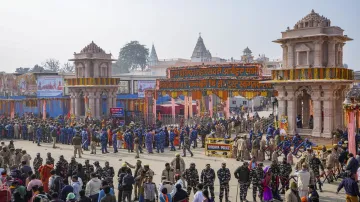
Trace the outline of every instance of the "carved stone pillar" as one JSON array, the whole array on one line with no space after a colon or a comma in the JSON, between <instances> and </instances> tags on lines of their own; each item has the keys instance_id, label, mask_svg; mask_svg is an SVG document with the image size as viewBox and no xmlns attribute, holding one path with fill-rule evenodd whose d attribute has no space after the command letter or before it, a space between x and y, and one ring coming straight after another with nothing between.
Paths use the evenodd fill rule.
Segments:
<instances>
[{"instance_id":1,"label":"carved stone pillar","mask_svg":"<svg viewBox=\"0 0 360 202\"><path fill-rule=\"evenodd\" d=\"M101 99L102 99L100 94L101 93L97 92L95 94L95 104L96 102L95 110L96 118L100 118L102 115L101 110L102 112L101 108L102 109Z\"/></svg>"},{"instance_id":2,"label":"carved stone pillar","mask_svg":"<svg viewBox=\"0 0 360 202\"><path fill-rule=\"evenodd\" d=\"M284 114L284 117L287 113L286 105L286 101L285 90L283 86L274 86L275 89L278 93L277 99L278 101L278 110L277 108L278 113L278 115L277 113L279 120Z\"/></svg>"},{"instance_id":3,"label":"carved stone pillar","mask_svg":"<svg viewBox=\"0 0 360 202\"><path fill-rule=\"evenodd\" d=\"M90 61L86 61L85 64L84 72L85 78L89 78L90 76Z\"/></svg>"},{"instance_id":4,"label":"carved stone pillar","mask_svg":"<svg viewBox=\"0 0 360 202\"><path fill-rule=\"evenodd\" d=\"M112 107L117 107L117 97L115 89L113 93Z\"/></svg>"},{"instance_id":5,"label":"carved stone pillar","mask_svg":"<svg viewBox=\"0 0 360 202\"><path fill-rule=\"evenodd\" d=\"M310 64L310 56L309 55L310 51L307 51L307 66L311 65Z\"/></svg>"},{"instance_id":6,"label":"carved stone pillar","mask_svg":"<svg viewBox=\"0 0 360 202\"><path fill-rule=\"evenodd\" d=\"M289 43L285 44L287 45L287 67L290 68L294 66L294 48L293 44Z\"/></svg>"},{"instance_id":7,"label":"carved stone pillar","mask_svg":"<svg viewBox=\"0 0 360 202\"><path fill-rule=\"evenodd\" d=\"M110 113L110 109L112 106L113 96L111 91L109 91L107 97L107 109L106 110L108 115Z\"/></svg>"},{"instance_id":8,"label":"carved stone pillar","mask_svg":"<svg viewBox=\"0 0 360 202\"><path fill-rule=\"evenodd\" d=\"M71 114L75 114L75 93L71 92L70 95L71 93L70 98L71 98L70 103L71 101L70 106L70 112Z\"/></svg>"},{"instance_id":9,"label":"carved stone pillar","mask_svg":"<svg viewBox=\"0 0 360 202\"><path fill-rule=\"evenodd\" d=\"M309 124L310 112L310 97L307 95L303 97L303 104L302 102L303 106L302 112L303 118L302 116L303 124L303 128L309 128Z\"/></svg>"},{"instance_id":10,"label":"carved stone pillar","mask_svg":"<svg viewBox=\"0 0 360 202\"><path fill-rule=\"evenodd\" d=\"M296 131L296 125L297 107L297 101L295 95L295 93L292 86L288 86L290 87L286 87L287 95L287 103L288 103L287 107L288 125L288 133L292 135L295 135Z\"/></svg>"},{"instance_id":11,"label":"carved stone pillar","mask_svg":"<svg viewBox=\"0 0 360 202\"><path fill-rule=\"evenodd\" d=\"M288 120L288 133L291 135L295 135L296 133L296 101L294 96L288 96L287 98L288 108L287 106Z\"/></svg>"},{"instance_id":12,"label":"carved stone pillar","mask_svg":"<svg viewBox=\"0 0 360 202\"><path fill-rule=\"evenodd\" d=\"M298 50L296 53L296 66L300 66L300 53Z\"/></svg>"},{"instance_id":13,"label":"carved stone pillar","mask_svg":"<svg viewBox=\"0 0 360 202\"><path fill-rule=\"evenodd\" d=\"M282 55L283 59L283 67L287 67L287 46L284 44L281 45L281 46L283 49L283 57Z\"/></svg>"},{"instance_id":14,"label":"carved stone pillar","mask_svg":"<svg viewBox=\"0 0 360 202\"><path fill-rule=\"evenodd\" d=\"M329 86L331 85L327 86L323 86L324 94L323 102L324 112L324 125L323 136L329 138L331 138L331 134L334 128L334 121L333 106L334 108L333 101L333 86Z\"/></svg>"},{"instance_id":15,"label":"carved stone pillar","mask_svg":"<svg viewBox=\"0 0 360 202\"><path fill-rule=\"evenodd\" d=\"M298 115L302 116L303 109L302 107L302 103L303 97L300 95L295 97L296 101L297 110L296 112L296 116Z\"/></svg>"},{"instance_id":16,"label":"carved stone pillar","mask_svg":"<svg viewBox=\"0 0 360 202\"><path fill-rule=\"evenodd\" d=\"M321 40L317 40L319 41L315 41L315 45L314 58L314 67L322 67L322 47L323 41Z\"/></svg>"},{"instance_id":17,"label":"carved stone pillar","mask_svg":"<svg viewBox=\"0 0 360 202\"><path fill-rule=\"evenodd\" d=\"M320 87L318 86L314 86L313 85L312 90L311 98L313 102L313 127L312 136L319 137L320 137L322 128L322 116L321 118L322 111L321 106L321 102L320 97L321 99L321 94Z\"/></svg>"},{"instance_id":18,"label":"carved stone pillar","mask_svg":"<svg viewBox=\"0 0 360 202\"><path fill-rule=\"evenodd\" d=\"M76 113L74 113L76 117L81 116L81 111L79 110L81 110L80 106L80 102L81 96L78 94L76 94L75 97L75 109L74 107L75 112Z\"/></svg>"},{"instance_id":19,"label":"carved stone pillar","mask_svg":"<svg viewBox=\"0 0 360 202\"><path fill-rule=\"evenodd\" d=\"M192 118L193 116L193 109L192 100L192 96L190 93L189 98L189 117Z\"/></svg>"},{"instance_id":20,"label":"carved stone pillar","mask_svg":"<svg viewBox=\"0 0 360 202\"><path fill-rule=\"evenodd\" d=\"M328 63L327 67L335 67L335 59L336 55L335 57L336 52L335 47L336 42L335 40L332 40L328 41Z\"/></svg>"}]
</instances>

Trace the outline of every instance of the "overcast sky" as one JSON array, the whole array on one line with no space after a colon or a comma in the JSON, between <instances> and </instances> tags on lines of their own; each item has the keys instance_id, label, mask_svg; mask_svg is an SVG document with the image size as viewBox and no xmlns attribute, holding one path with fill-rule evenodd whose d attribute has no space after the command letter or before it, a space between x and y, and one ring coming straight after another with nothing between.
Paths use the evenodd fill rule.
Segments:
<instances>
[{"instance_id":1,"label":"overcast sky","mask_svg":"<svg viewBox=\"0 0 360 202\"><path fill-rule=\"evenodd\" d=\"M299 1L287 0L195 0L112 0L2 0L0 6L0 71L13 72L19 67L32 67L36 64L40 65L48 58L57 58L62 64L72 57L74 52L78 52L92 40L107 52L111 52L114 58L118 58L118 52L123 45L132 40L137 40L149 48L154 43L159 59L180 58L190 58L200 31L207 48L213 55L227 59L232 57L239 58L243 50L247 46L252 50L254 55L264 54L272 59L281 58L281 47L271 41L279 38L287 26L293 27L296 22L313 10L331 19L332 25L341 27L347 35L356 40L346 43L344 50L344 62L348 64L351 69L360 70L360 59L359 54L360 42L360 0L303 0Z\"/></svg>"}]
</instances>

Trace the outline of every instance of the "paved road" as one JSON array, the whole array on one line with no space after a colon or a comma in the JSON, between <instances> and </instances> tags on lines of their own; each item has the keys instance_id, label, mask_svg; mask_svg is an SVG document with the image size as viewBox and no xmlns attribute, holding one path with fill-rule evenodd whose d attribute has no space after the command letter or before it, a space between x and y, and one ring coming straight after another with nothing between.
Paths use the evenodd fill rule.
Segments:
<instances>
[{"instance_id":1,"label":"paved road","mask_svg":"<svg viewBox=\"0 0 360 202\"><path fill-rule=\"evenodd\" d=\"M112 153L106 154L101 154L99 147L96 155L92 155L85 151L81 159L77 158L78 162L84 163L85 159L89 159L91 164L95 161L99 161L102 167L106 161L109 161L111 166L113 166L116 172L120 168L122 163L126 161L132 164L136 164L135 153L128 153L126 150L122 149L116 154ZM39 147L28 141L15 141L15 147L18 148L26 149L33 159L38 151L45 161L47 151L51 152L56 161L57 161L60 155L64 155L68 162L73 155L73 147L69 145L56 145L60 148L53 149L51 144L43 144ZM204 151L200 148L194 150L194 157L186 157L184 158L187 168L191 162L195 162L199 172L199 174L208 162L215 171L215 172L220 168L222 162L226 162L228 167L232 173L236 168L242 164L242 163L232 159L217 157L209 157L204 155ZM157 184L160 182L161 178L160 174L164 168L166 163L172 160L177 152L173 152L168 149L162 154L143 154L140 156L143 164L149 164L151 169L156 173L154 180ZM332 184L327 184L323 187L324 193L319 193L321 197L320 201L325 202L331 201L334 202L339 202L344 201L344 190L338 195L336 195L336 189L339 182L336 182ZM230 201L235 202L236 201L237 183L233 175L230 184ZM219 184L217 179L215 185L215 195L219 196ZM249 190L247 199L252 200L252 190ZM269 165L270 161L265 161L264 164ZM112 152L113 148L109 148L109 152ZM113 180L117 183L117 178ZM217 197L215 201L219 201Z\"/></svg>"}]
</instances>

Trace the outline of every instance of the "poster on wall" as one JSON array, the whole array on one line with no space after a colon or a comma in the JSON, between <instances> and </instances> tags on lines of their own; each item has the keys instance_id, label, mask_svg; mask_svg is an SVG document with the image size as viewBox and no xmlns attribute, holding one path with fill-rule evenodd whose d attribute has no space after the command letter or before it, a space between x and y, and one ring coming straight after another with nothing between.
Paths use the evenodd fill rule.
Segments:
<instances>
[{"instance_id":1,"label":"poster on wall","mask_svg":"<svg viewBox=\"0 0 360 202\"><path fill-rule=\"evenodd\" d=\"M124 109L121 107L117 107L113 108L110 108L110 112L112 116L113 117L124 117Z\"/></svg>"},{"instance_id":2,"label":"poster on wall","mask_svg":"<svg viewBox=\"0 0 360 202\"><path fill-rule=\"evenodd\" d=\"M139 80L138 83L138 97L145 97L144 92L145 94L145 90L152 89L154 89L156 86L156 82L155 80L151 81L145 81Z\"/></svg>"},{"instance_id":3,"label":"poster on wall","mask_svg":"<svg viewBox=\"0 0 360 202\"><path fill-rule=\"evenodd\" d=\"M39 76L37 79L37 96L52 96L50 97L58 96L62 96L64 84L63 78L60 76Z\"/></svg>"},{"instance_id":4,"label":"poster on wall","mask_svg":"<svg viewBox=\"0 0 360 202\"><path fill-rule=\"evenodd\" d=\"M16 81L18 87L19 93L19 95L36 95L37 89L36 79L34 74L30 73L26 73L28 74L22 74L24 75L17 76Z\"/></svg>"}]
</instances>

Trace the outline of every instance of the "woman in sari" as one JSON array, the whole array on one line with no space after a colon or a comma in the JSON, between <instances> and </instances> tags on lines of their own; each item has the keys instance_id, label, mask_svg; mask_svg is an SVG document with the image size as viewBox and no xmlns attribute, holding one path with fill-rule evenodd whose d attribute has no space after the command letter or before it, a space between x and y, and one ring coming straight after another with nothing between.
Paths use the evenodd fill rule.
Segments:
<instances>
[{"instance_id":1,"label":"woman in sari","mask_svg":"<svg viewBox=\"0 0 360 202\"><path fill-rule=\"evenodd\" d=\"M269 166L268 166L264 168L264 172L265 176L262 182L263 190L263 198L264 202L268 202L272 201L273 197L272 195L271 184L271 179L272 175L269 168L271 167Z\"/></svg>"}]
</instances>

